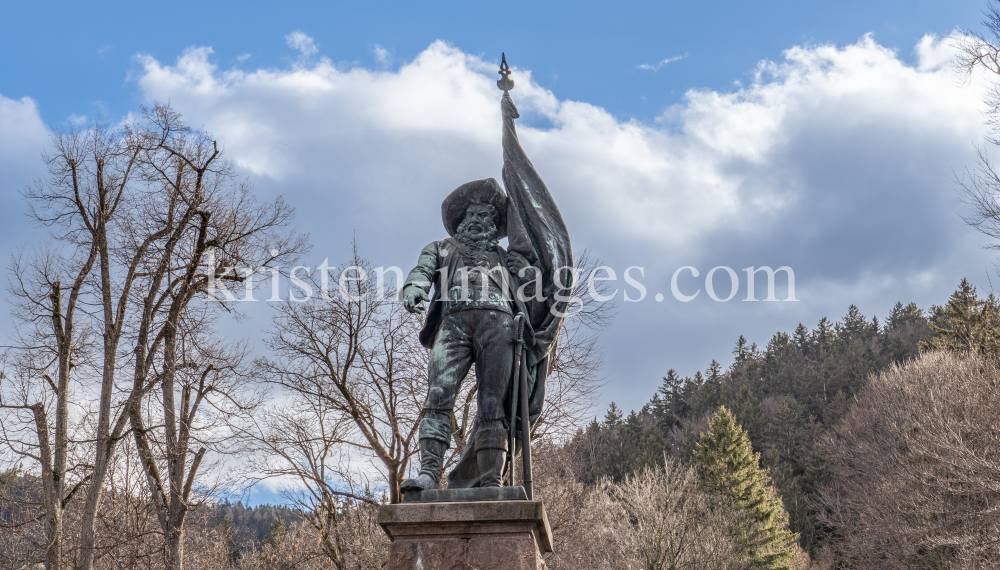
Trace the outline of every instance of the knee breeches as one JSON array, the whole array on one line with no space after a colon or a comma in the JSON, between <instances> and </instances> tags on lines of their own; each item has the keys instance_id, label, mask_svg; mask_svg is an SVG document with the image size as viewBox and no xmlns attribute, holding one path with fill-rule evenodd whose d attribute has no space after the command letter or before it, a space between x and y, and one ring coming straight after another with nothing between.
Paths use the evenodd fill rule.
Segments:
<instances>
[{"instance_id":1,"label":"knee breeches","mask_svg":"<svg viewBox=\"0 0 1000 570\"><path fill-rule=\"evenodd\" d=\"M503 405L510 380L513 354L512 316L501 311L485 309L468 309L445 315L431 350L428 372L429 390L420 429L420 438L429 438L450 443L451 435L450 415L462 382L474 363L476 371L479 431L499 432L504 430L505 411ZM505 441L505 437L489 437Z\"/></svg>"}]
</instances>

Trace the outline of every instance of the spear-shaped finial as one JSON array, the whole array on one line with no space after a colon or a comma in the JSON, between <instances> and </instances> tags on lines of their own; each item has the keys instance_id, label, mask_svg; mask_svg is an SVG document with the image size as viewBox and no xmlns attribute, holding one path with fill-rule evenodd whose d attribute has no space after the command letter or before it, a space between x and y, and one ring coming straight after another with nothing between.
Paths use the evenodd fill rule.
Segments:
<instances>
[{"instance_id":1,"label":"spear-shaped finial","mask_svg":"<svg viewBox=\"0 0 1000 570\"><path fill-rule=\"evenodd\" d=\"M499 89L503 90L505 94L514 87L514 81L509 78L510 72L510 68L505 59L505 53L502 52L502 60L499 72L498 73L503 77L496 82Z\"/></svg>"}]
</instances>

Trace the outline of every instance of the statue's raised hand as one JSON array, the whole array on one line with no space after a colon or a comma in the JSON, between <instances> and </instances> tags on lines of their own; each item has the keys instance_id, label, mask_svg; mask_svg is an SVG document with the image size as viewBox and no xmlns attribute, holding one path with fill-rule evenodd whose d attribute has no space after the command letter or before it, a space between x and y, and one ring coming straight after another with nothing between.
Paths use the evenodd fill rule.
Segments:
<instances>
[{"instance_id":1,"label":"statue's raised hand","mask_svg":"<svg viewBox=\"0 0 1000 570\"><path fill-rule=\"evenodd\" d=\"M501 103L503 116L504 118L517 119L520 115L509 94L505 92L502 98L502 102Z\"/></svg>"},{"instance_id":2,"label":"statue's raised hand","mask_svg":"<svg viewBox=\"0 0 1000 570\"><path fill-rule=\"evenodd\" d=\"M412 313L420 313L424 311L424 308L421 303L430 299L426 291L419 287L412 285L406 287L403 293L403 301L405 309Z\"/></svg>"}]
</instances>

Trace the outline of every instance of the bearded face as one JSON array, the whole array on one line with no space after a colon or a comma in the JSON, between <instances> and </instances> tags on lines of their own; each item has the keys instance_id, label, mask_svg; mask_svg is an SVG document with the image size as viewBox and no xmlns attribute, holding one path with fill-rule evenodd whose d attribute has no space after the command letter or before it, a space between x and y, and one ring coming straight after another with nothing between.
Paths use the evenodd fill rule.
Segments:
<instances>
[{"instance_id":1,"label":"bearded face","mask_svg":"<svg viewBox=\"0 0 1000 570\"><path fill-rule=\"evenodd\" d=\"M462 244L474 250L485 251L495 249L498 243L497 234L495 209L492 205L474 202L468 206L465 217L458 227L455 237Z\"/></svg>"}]
</instances>

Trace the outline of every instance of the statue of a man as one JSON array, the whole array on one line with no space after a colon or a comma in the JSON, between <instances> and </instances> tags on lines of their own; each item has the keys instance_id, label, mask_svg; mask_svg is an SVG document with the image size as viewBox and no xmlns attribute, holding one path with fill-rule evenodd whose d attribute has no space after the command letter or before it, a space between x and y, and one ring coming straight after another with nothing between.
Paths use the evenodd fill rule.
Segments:
<instances>
[{"instance_id":1,"label":"statue of a man","mask_svg":"<svg viewBox=\"0 0 1000 570\"><path fill-rule=\"evenodd\" d=\"M500 487L509 446L509 431L522 421L510 416L515 356L515 316L524 320L523 359L527 375L529 425L541 412L549 360L570 298L569 289L572 285L572 258L568 233L553 198L519 145L513 123L519 115L507 91L514 85L504 74L502 105L504 160L503 180L508 193L492 178L466 183L454 190L442 203L443 223L451 237L431 243L422 250L417 266L409 273L402 290L403 303L409 312L423 312L422 301L431 301L419 340L430 350L428 373L429 390L419 429L420 475L399 485L402 492L438 488L445 454L450 445L452 425L450 417L460 386L474 363L476 371L478 411L470 437L456 468L449 475L448 488ZM503 237L509 238L507 251L498 244Z\"/></svg>"}]
</instances>

